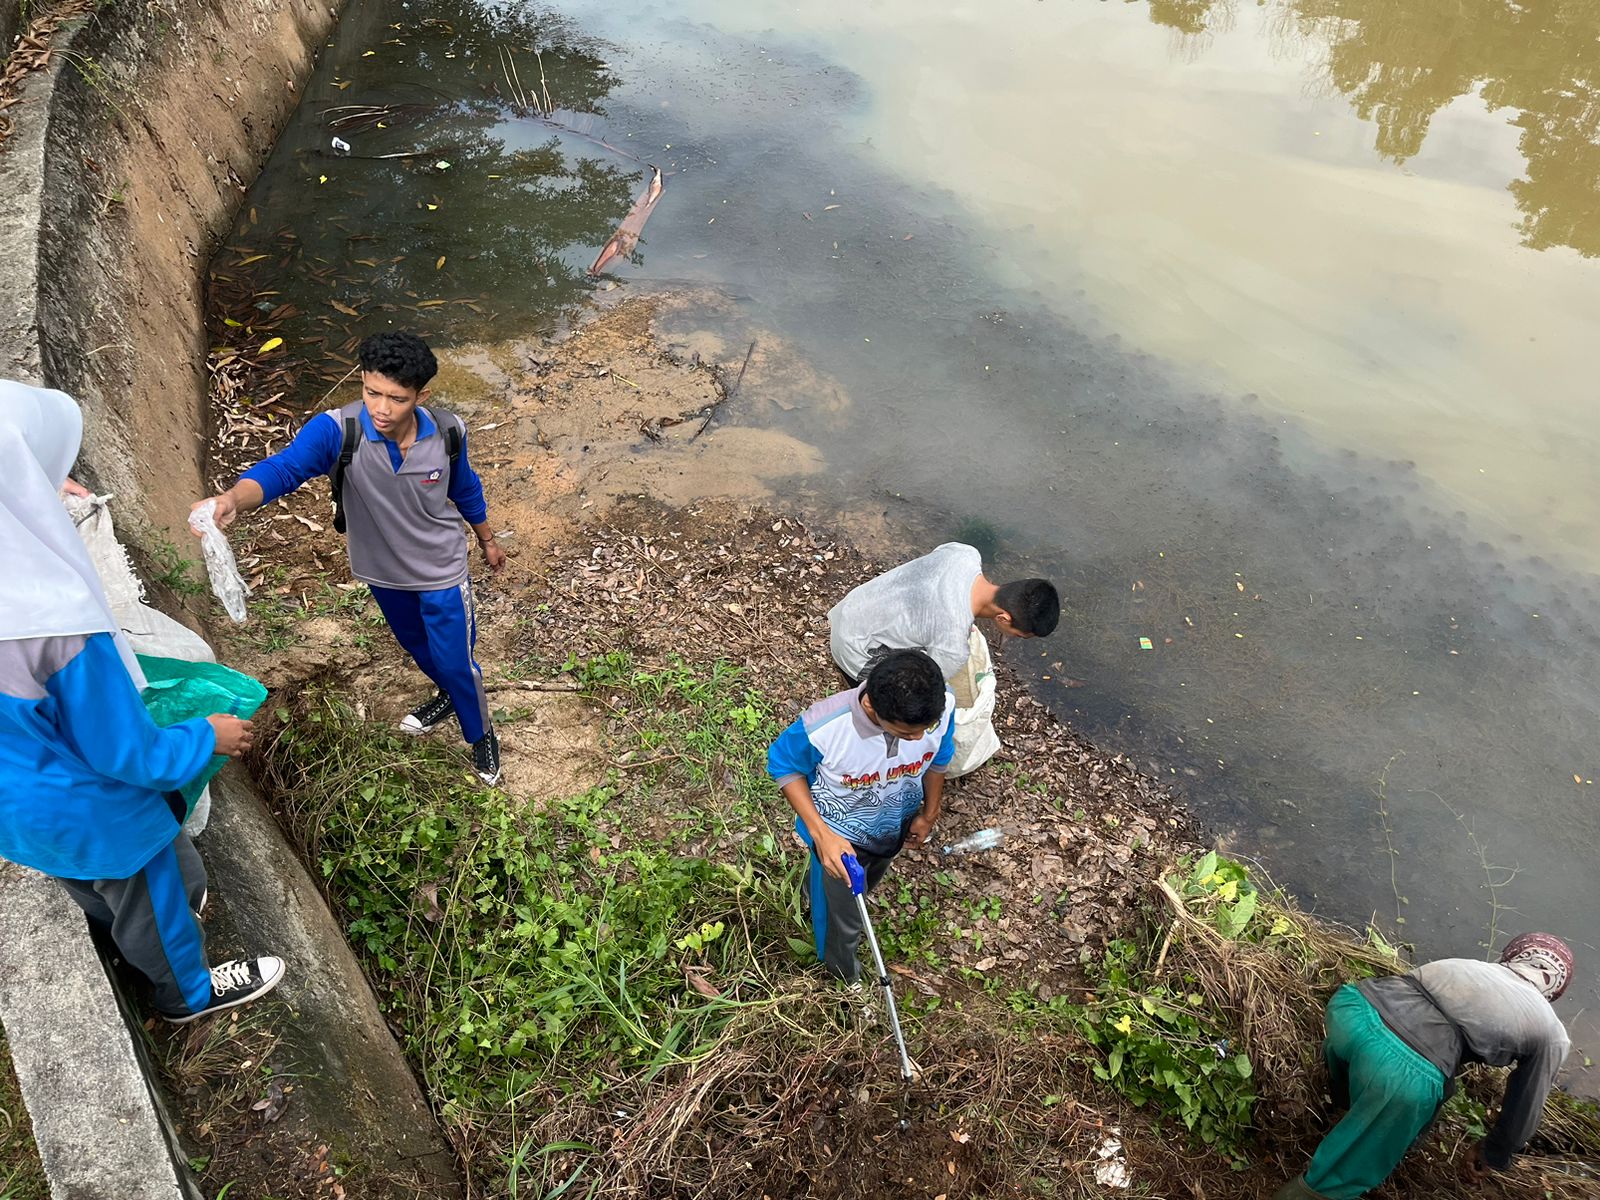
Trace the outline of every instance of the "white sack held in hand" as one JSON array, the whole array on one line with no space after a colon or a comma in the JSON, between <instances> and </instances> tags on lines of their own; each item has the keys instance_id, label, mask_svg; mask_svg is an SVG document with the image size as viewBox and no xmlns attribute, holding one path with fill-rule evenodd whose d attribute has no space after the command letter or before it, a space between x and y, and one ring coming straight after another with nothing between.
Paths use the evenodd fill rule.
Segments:
<instances>
[{"instance_id":1,"label":"white sack held in hand","mask_svg":"<svg viewBox=\"0 0 1600 1200\"><path fill-rule=\"evenodd\" d=\"M231 547L215 522L215 502L212 498L191 512L189 520L190 527L201 536L203 555L214 593L225 608L232 620L237 623L244 623L247 617L246 600L249 590L238 569Z\"/></svg>"},{"instance_id":2,"label":"white sack held in hand","mask_svg":"<svg viewBox=\"0 0 1600 1200\"><path fill-rule=\"evenodd\" d=\"M967 663L951 682L958 706L955 715L954 754L946 773L947 778L956 778L969 773L987 761L1000 749L1000 741L992 723L996 700L996 682L988 644L981 632L974 627L969 636L970 656Z\"/></svg>"}]
</instances>

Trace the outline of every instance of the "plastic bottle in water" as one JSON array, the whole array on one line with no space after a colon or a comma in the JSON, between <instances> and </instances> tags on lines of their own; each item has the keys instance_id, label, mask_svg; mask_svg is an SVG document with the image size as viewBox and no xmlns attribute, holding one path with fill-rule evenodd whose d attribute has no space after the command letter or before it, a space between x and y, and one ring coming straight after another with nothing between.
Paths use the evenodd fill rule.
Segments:
<instances>
[{"instance_id":1,"label":"plastic bottle in water","mask_svg":"<svg viewBox=\"0 0 1600 1200\"><path fill-rule=\"evenodd\" d=\"M943 855L957 855L993 849L1002 844L1004 835L1002 829L997 826L980 830L951 845L943 846Z\"/></svg>"}]
</instances>

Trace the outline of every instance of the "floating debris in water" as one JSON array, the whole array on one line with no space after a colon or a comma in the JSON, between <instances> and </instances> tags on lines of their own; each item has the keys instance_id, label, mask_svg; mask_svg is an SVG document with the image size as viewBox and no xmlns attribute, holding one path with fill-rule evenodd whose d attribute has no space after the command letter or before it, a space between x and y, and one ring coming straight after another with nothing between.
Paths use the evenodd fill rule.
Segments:
<instances>
[{"instance_id":1,"label":"floating debris in water","mask_svg":"<svg viewBox=\"0 0 1600 1200\"><path fill-rule=\"evenodd\" d=\"M664 181L660 169L651 166L652 176L644 191L638 198L617 230L604 246L588 272L590 276L596 276L613 260L626 259L632 255L643 229L663 191Z\"/></svg>"}]
</instances>

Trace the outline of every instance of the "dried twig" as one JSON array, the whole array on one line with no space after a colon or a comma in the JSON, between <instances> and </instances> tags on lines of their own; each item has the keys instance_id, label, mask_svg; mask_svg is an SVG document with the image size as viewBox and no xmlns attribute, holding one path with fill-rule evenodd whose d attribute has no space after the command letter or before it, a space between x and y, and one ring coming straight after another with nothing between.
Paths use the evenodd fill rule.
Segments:
<instances>
[{"instance_id":1,"label":"dried twig","mask_svg":"<svg viewBox=\"0 0 1600 1200\"><path fill-rule=\"evenodd\" d=\"M754 349L757 342L752 340L734 383L731 387L725 390L709 408L702 423L689 440L691 444L705 432L721 405L731 399L736 393L743 379Z\"/></svg>"},{"instance_id":2,"label":"dried twig","mask_svg":"<svg viewBox=\"0 0 1600 1200\"><path fill-rule=\"evenodd\" d=\"M490 692L513 690L554 693L578 693L583 690L580 685L572 683L520 680L501 680L485 684L485 691Z\"/></svg>"}]
</instances>

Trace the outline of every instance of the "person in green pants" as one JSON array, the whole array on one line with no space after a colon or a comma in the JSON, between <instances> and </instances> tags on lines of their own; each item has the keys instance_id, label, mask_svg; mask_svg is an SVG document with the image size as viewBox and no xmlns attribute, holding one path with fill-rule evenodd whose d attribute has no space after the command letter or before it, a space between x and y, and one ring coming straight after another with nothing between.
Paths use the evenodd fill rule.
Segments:
<instances>
[{"instance_id":1,"label":"person in green pants","mask_svg":"<svg viewBox=\"0 0 1600 1200\"><path fill-rule=\"evenodd\" d=\"M1547 1095L1569 1050L1569 1038L1551 1004L1566 988L1574 966L1572 952L1560 939L1545 933L1526 933L1509 942L1498 964L1466 959L1439 959L1404 975L1371 979L1341 987L1328 1002L1325 1053L1335 1103L1349 1111L1321 1142L1304 1174L1281 1187L1274 1200L1354 1200L1382 1184L1434 1120L1456 1074L1467 1062L1514 1066L1494 1129L1470 1148L1459 1167L1466 1178L1478 1182L1491 1170L1505 1170L1536 1129Z\"/></svg>"}]
</instances>

